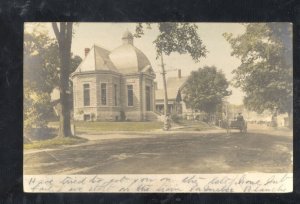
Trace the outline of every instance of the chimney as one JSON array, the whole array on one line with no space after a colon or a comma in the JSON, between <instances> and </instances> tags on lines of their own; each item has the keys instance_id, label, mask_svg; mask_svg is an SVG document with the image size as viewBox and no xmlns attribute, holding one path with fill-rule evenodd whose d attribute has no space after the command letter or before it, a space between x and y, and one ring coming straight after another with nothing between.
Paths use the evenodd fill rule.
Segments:
<instances>
[{"instance_id":1,"label":"chimney","mask_svg":"<svg viewBox=\"0 0 300 204\"><path fill-rule=\"evenodd\" d=\"M85 57L86 57L90 50L90 48L86 48L84 49Z\"/></svg>"},{"instance_id":2,"label":"chimney","mask_svg":"<svg viewBox=\"0 0 300 204\"><path fill-rule=\"evenodd\" d=\"M181 69L178 69L178 78L181 78Z\"/></svg>"}]
</instances>

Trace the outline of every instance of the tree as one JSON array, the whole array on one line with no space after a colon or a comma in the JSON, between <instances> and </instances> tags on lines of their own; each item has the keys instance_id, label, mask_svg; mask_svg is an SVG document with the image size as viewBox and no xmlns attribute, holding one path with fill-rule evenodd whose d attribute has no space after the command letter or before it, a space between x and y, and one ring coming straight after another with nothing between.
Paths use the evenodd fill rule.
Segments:
<instances>
[{"instance_id":1,"label":"tree","mask_svg":"<svg viewBox=\"0 0 300 204\"><path fill-rule=\"evenodd\" d=\"M43 29L42 25L35 25L32 33L25 32L24 35L24 126L26 131L35 128L44 128L47 124L49 118L53 112L52 106L50 102L50 94L54 88L59 85L59 54L57 41L49 37L48 33ZM72 56L71 63L71 70L74 71L78 66L82 60L79 56Z\"/></svg>"},{"instance_id":2,"label":"tree","mask_svg":"<svg viewBox=\"0 0 300 204\"><path fill-rule=\"evenodd\" d=\"M29 133L32 129L39 128L45 128L47 124L47 118L52 107L50 103L50 94L32 89L30 85L28 85L27 79L24 83L24 130Z\"/></svg>"},{"instance_id":3,"label":"tree","mask_svg":"<svg viewBox=\"0 0 300 204\"><path fill-rule=\"evenodd\" d=\"M182 91L183 95L183 99L187 106L188 107L194 110L200 110L205 112L209 114L215 113L218 106L222 104L222 99L227 96L231 95L231 91L227 90L229 86L229 83L225 77L225 75L214 66L211 67L205 66L206 67L200 68L196 71L192 71L191 74L187 80Z\"/></svg>"},{"instance_id":4,"label":"tree","mask_svg":"<svg viewBox=\"0 0 300 204\"><path fill-rule=\"evenodd\" d=\"M54 40L49 37L47 32L43 31L39 25L37 25L32 33L25 32L24 35L24 130L31 133L33 129L45 128L47 124L48 119L51 115L52 111L52 107L50 101L50 94L53 89L58 78L57 75L57 68L56 66L58 61L55 57L57 54L58 49L57 44Z\"/></svg>"},{"instance_id":5,"label":"tree","mask_svg":"<svg viewBox=\"0 0 300 204\"><path fill-rule=\"evenodd\" d=\"M56 42L47 35L47 33L25 33L24 36L24 79L28 81L27 85L31 86L34 90L43 92L50 93L57 84L58 78L58 71L57 69L59 65L58 62L58 46Z\"/></svg>"},{"instance_id":6,"label":"tree","mask_svg":"<svg viewBox=\"0 0 300 204\"><path fill-rule=\"evenodd\" d=\"M164 94L164 115L168 115L168 100L166 83L166 79L165 74L166 76L165 66L163 58L164 54L168 56L172 53L176 52L180 54L189 54L194 61L198 62L201 57L205 57L207 52L206 48L204 45L197 32L198 28L196 24L188 23L177 23L165 22L156 24L158 27L160 33L159 34L153 43L154 43L156 50L157 58L161 57L161 63L163 80ZM144 27L142 23L139 23L136 28L136 32L135 37L141 37L144 33ZM151 30L151 24L147 22L147 28Z\"/></svg>"},{"instance_id":7,"label":"tree","mask_svg":"<svg viewBox=\"0 0 300 204\"><path fill-rule=\"evenodd\" d=\"M60 28L59 30L57 23L51 23L58 43L59 48L60 70L60 81L59 85L60 91L60 102L61 106L60 117L60 125L59 132L58 136L63 137L67 137L72 136L71 130L70 111L69 95L68 92L70 92L69 87L69 80L71 60L71 52L72 36L73 22L59 22Z\"/></svg>"},{"instance_id":8,"label":"tree","mask_svg":"<svg viewBox=\"0 0 300 204\"><path fill-rule=\"evenodd\" d=\"M234 81L234 85L241 88L245 93L244 103L247 108L261 113L265 110L282 113L287 112L290 116L292 112L292 102L293 98L292 89L293 86L292 79L293 70L292 65L292 26L288 23L253 23L245 25L246 30L244 34L235 37L231 34L225 33L224 36L227 41L231 44L232 50L231 55L240 58L242 64L232 72L235 74Z\"/></svg>"}]
</instances>

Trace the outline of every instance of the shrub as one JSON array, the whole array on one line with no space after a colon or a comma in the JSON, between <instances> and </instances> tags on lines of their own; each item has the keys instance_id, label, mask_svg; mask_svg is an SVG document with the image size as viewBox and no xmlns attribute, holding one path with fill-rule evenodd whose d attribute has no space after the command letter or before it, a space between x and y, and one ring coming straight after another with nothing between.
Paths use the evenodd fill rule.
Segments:
<instances>
[{"instance_id":1,"label":"shrub","mask_svg":"<svg viewBox=\"0 0 300 204\"><path fill-rule=\"evenodd\" d=\"M25 131L29 131L34 128L45 128L47 125L47 120L48 116L51 111L52 106L50 102L50 94L42 92L35 91L25 84L24 89L24 129Z\"/></svg>"},{"instance_id":2,"label":"shrub","mask_svg":"<svg viewBox=\"0 0 300 204\"><path fill-rule=\"evenodd\" d=\"M182 116L180 116L177 114L172 114L171 117L172 121L176 123L180 122L182 120Z\"/></svg>"}]
</instances>

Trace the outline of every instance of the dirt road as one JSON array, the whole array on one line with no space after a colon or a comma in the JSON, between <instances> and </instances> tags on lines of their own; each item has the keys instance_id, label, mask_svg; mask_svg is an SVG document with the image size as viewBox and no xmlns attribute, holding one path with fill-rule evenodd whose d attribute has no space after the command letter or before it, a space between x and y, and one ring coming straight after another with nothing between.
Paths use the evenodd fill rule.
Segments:
<instances>
[{"instance_id":1,"label":"dirt road","mask_svg":"<svg viewBox=\"0 0 300 204\"><path fill-rule=\"evenodd\" d=\"M173 131L166 133L157 132L152 134L131 133L123 134L116 134L90 135L94 140L84 145L70 147L60 148L48 151L41 150L34 152L25 152L24 159L24 174L112 174L116 173L137 174L143 173L147 174L166 173L232 173L255 172L292 172L292 137L288 131L280 134L275 129L273 132L269 130L259 132L259 128L249 126L249 131L246 135L233 131L228 136L224 130L216 130L216 132L187 132Z\"/></svg>"}]
</instances>

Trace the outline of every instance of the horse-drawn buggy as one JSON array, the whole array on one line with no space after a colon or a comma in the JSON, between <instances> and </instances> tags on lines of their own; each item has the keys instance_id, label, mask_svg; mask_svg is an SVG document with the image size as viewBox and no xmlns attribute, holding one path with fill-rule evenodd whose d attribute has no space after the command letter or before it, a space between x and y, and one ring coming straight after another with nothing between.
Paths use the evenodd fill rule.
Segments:
<instances>
[{"instance_id":1,"label":"horse-drawn buggy","mask_svg":"<svg viewBox=\"0 0 300 204\"><path fill-rule=\"evenodd\" d=\"M247 122L244 120L232 119L234 120L230 120L229 123L228 127L226 128L231 129L236 129L240 130L240 132L246 133L247 131Z\"/></svg>"}]
</instances>

